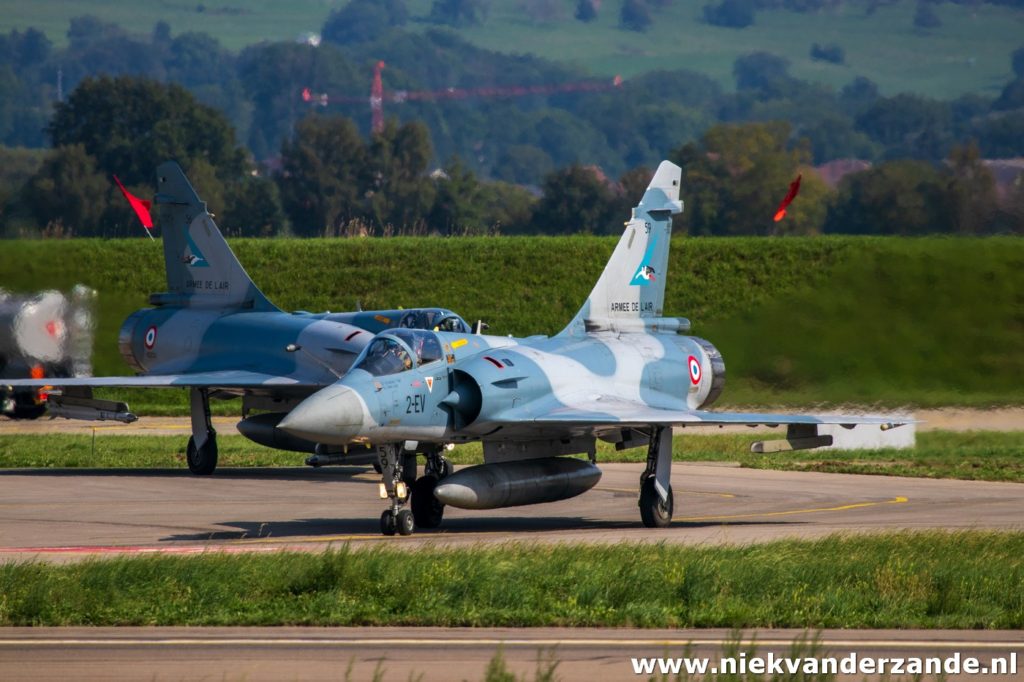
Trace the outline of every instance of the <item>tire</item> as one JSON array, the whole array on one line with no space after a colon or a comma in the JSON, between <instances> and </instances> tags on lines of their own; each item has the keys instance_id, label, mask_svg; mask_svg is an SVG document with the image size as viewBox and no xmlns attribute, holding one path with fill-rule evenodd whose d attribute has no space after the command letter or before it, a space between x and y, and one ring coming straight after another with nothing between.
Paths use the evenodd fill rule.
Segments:
<instances>
[{"instance_id":1,"label":"tire","mask_svg":"<svg viewBox=\"0 0 1024 682\"><path fill-rule=\"evenodd\" d=\"M36 389L31 391L19 390L14 391L12 395L14 405L12 411L9 416L13 419L20 420L24 419L31 420L37 419L45 414L47 406L45 401L40 404L36 402Z\"/></svg>"},{"instance_id":2,"label":"tire","mask_svg":"<svg viewBox=\"0 0 1024 682\"><path fill-rule=\"evenodd\" d=\"M31 404L23 405L16 404L11 414L11 418L17 420L34 420L40 418L46 412L46 404L36 405Z\"/></svg>"},{"instance_id":3,"label":"tire","mask_svg":"<svg viewBox=\"0 0 1024 682\"><path fill-rule=\"evenodd\" d=\"M396 519L394 514L392 514L391 510L386 510L381 514L380 521L381 531L384 536L393 536L396 532Z\"/></svg>"},{"instance_id":4,"label":"tire","mask_svg":"<svg viewBox=\"0 0 1024 682\"><path fill-rule=\"evenodd\" d=\"M395 518L395 523L398 533L404 536L412 535L415 527L413 513L408 509L401 509Z\"/></svg>"},{"instance_id":5,"label":"tire","mask_svg":"<svg viewBox=\"0 0 1024 682\"><path fill-rule=\"evenodd\" d=\"M646 528L664 528L670 525L673 512L673 492L669 485L667 503L663 504L655 487L655 479L653 476L646 479L641 486L639 504L642 522Z\"/></svg>"},{"instance_id":6,"label":"tire","mask_svg":"<svg viewBox=\"0 0 1024 682\"><path fill-rule=\"evenodd\" d=\"M432 529L441 526L445 506L434 497L434 490L438 484L438 478L431 473L418 479L412 487L411 509L416 527L424 529Z\"/></svg>"},{"instance_id":7,"label":"tire","mask_svg":"<svg viewBox=\"0 0 1024 682\"><path fill-rule=\"evenodd\" d=\"M443 479L451 475L454 471L454 466L450 460L446 458L442 457L441 460L442 464L441 466L441 470L439 473L439 478Z\"/></svg>"},{"instance_id":8,"label":"tire","mask_svg":"<svg viewBox=\"0 0 1024 682\"><path fill-rule=\"evenodd\" d=\"M196 448L194 436L189 438L187 449L187 461L189 469L193 474L200 475L210 475L215 471L218 459L218 452L215 434L210 434L202 448Z\"/></svg>"},{"instance_id":9,"label":"tire","mask_svg":"<svg viewBox=\"0 0 1024 682\"><path fill-rule=\"evenodd\" d=\"M382 474L383 470L379 461L373 461L372 466L373 470L378 474Z\"/></svg>"}]
</instances>

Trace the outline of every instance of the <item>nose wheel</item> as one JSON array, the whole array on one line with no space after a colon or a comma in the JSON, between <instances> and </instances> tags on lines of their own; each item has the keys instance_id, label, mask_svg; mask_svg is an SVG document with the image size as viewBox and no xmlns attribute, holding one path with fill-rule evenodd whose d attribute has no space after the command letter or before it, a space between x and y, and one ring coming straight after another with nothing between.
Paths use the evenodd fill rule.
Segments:
<instances>
[{"instance_id":1,"label":"nose wheel","mask_svg":"<svg viewBox=\"0 0 1024 682\"><path fill-rule=\"evenodd\" d=\"M382 513L380 522L383 535L393 536L397 533L401 535L411 535L416 525L413 514L409 509L403 508L409 497L409 493L416 481L416 453L406 453L400 444L386 444L378 447L378 459L382 475L382 496L390 501L390 507Z\"/></svg>"},{"instance_id":2,"label":"nose wheel","mask_svg":"<svg viewBox=\"0 0 1024 682\"><path fill-rule=\"evenodd\" d=\"M401 509L396 514L393 510L389 509L382 513L380 521L382 534L389 536L393 536L397 533L401 535L412 535L415 526L413 514L409 509Z\"/></svg>"},{"instance_id":3,"label":"nose wheel","mask_svg":"<svg viewBox=\"0 0 1024 682\"><path fill-rule=\"evenodd\" d=\"M426 451L427 460L423 476L417 479L416 454L403 451L401 444L387 444L378 447L378 459L383 479L381 495L389 500L391 506L381 514L380 523L382 535L411 535L415 528L431 529L439 527L443 519L444 505L435 498L434 491L441 480L451 474L455 468L442 454L443 448ZM406 501L410 503L409 508L405 508Z\"/></svg>"}]
</instances>

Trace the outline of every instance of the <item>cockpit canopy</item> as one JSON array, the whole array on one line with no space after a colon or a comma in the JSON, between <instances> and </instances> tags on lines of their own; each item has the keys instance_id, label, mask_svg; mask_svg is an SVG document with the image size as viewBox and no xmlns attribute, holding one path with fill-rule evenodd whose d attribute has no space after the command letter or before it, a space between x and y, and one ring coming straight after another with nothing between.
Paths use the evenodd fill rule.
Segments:
<instances>
[{"instance_id":1,"label":"cockpit canopy","mask_svg":"<svg viewBox=\"0 0 1024 682\"><path fill-rule=\"evenodd\" d=\"M374 376L381 376L399 373L443 359L442 346L433 332L417 329L403 329L399 328L379 335L369 345L355 365L353 369L362 369Z\"/></svg>"},{"instance_id":2,"label":"cockpit canopy","mask_svg":"<svg viewBox=\"0 0 1024 682\"><path fill-rule=\"evenodd\" d=\"M469 325L460 317L451 311L443 309L427 309L421 308L410 310L404 313L399 322L398 327L408 329L418 329L462 333L472 333Z\"/></svg>"}]
</instances>

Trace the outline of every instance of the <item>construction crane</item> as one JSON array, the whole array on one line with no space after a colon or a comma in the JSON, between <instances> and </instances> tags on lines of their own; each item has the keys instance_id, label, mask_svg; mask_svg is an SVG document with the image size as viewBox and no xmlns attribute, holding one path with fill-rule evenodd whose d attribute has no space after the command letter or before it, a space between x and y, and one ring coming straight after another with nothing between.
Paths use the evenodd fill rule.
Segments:
<instances>
[{"instance_id":1,"label":"construction crane","mask_svg":"<svg viewBox=\"0 0 1024 682\"><path fill-rule=\"evenodd\" d=\"M385 67L385 61L378 61L375 65L373 79L369 98L354 96L337 96L314 92L308 87L303 88L300 95L303 101L315 106L327 106L331 103L360 103L368 101L371 111L373 132L378 133L384 129L384 102L399 103L410 101L433 101L479 97L511 97L533 95L545 95L569 92L600 92L620 87L623 81L622 77L617 75L609 81L578 81L545 85L499 86L468 88L448 88L440 90L398 90L391 92L384 92L382 80L382 72Z\"/></svg>"}]
</instances>

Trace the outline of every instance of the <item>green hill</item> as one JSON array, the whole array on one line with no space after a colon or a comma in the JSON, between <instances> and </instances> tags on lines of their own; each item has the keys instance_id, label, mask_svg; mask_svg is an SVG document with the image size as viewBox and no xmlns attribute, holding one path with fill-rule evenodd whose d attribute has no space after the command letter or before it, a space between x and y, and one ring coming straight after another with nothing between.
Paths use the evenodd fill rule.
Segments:
<instances>
[{"instance_id":1,"label":"green hill","mask_svg":"<svg viewBox=\"0 0 1024 682\"><path fill-rule=\"evenodd\" d=\"M690 317L694 332L713 341L724 353L729 375L723 400L732 404L806 404L812 402L876 402L889 405L1024 403L1024 239L887 238L677 239L673 245L665 314ZM615 245L614 238L570 237L566 238L417 238L332 240L235 240L231 242L251 276L271 299L285 309L352 310L360 302L365 309L438 305L450 307L469 319L489 321L492 333L520 335L557 332L584 300ZM116 350L116 332L127 313L146 304L148 292L164 289L161 244L138 240L6 241L0 249L0 286L23 291L44 288L66 289L78 281L99 289L99 329L94 359L97 375L127 372ZM132 404L150 400L135 393Z\"/></svg>"},{"instance_id":2,"label":"green hill","mask_svg":"<svg viewBox=\"0 0 1024 682\"><path fill-rule=\"evenodd\" d=\"M484 25L459 29L461 36L481 47L508 53L531 54L562 62L573 62L595 74L631 76L655 70L689 68L712 76L728 87L732 87L732 64L737 56L759 49L790 58L794 77L841 86L860 74L878 83L885 94L911 92L949 99L970 91L995 95L1011 77L1009 54L1024 41L1024 12L1003 6L969 3L943 3L934 5L943 25L925 32L912 26L916 2L903 0L866 13L868 3L848 1L822 12L798 13L780 9L759 11L753 26L740 30L710 26L700 20L703 3L677 1L651 9L655 24L644 34L618 29L619 1L605 1L596 21L587 25L572 19L574 2L550 3L491 0ZM331 9L344 3L316 0L179 3L138 2L129 5L111 0L37 0L29 4L6 1L0 2L0 32L34 26L43 29L54 43L64 44L69 18L89 13L138 33L149 33L157 21L167 21L174 32L205 31L233 50L265 40L292 40L304 32L318 32ZM842 66L810 59L808 50L815 43L841 45L847 58ZM412 17L427 16L433 0L411 0L407 3ZM408 30L422 30L433 25L415 21L407 25Z\"/></svg>"}]
</instances>

